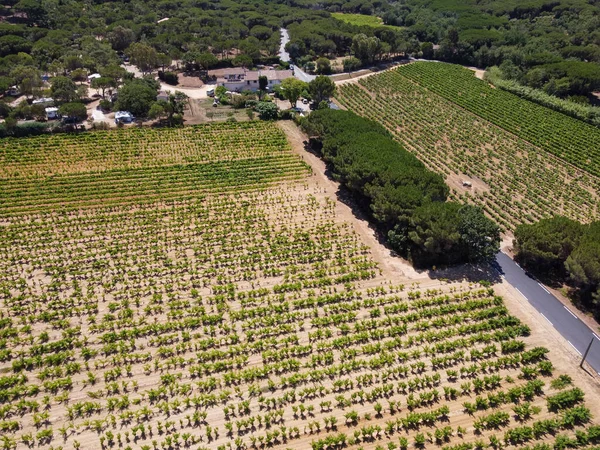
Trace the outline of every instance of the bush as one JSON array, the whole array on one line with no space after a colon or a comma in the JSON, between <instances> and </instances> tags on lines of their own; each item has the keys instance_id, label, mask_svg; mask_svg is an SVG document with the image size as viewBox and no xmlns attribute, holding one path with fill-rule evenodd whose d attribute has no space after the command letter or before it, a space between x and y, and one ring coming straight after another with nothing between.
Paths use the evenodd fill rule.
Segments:
<instances>
[{"instance_id":1,"label":"bush","mask_svg":"<svg viewBox=\"0 0 600 450\"><path fill-rule=\"evenodd\" d=\"M174 72L166 71L168 72L159 71L158 73L159 79L170 85L177 85L178 83L178 74Z\"/></svg>"}]
</instances>

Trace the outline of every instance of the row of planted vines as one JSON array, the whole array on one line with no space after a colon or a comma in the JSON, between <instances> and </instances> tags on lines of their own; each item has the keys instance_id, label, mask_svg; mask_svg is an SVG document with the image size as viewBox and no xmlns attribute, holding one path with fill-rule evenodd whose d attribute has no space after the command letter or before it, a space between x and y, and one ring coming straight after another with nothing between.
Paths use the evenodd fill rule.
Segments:
<instances>
[{"instance_id":1,"label":"row of planted vines","mask_svg":"<svg viewBox=\"0 0 600 450\"><path fill-rule=\"evenodd\" d=\"M146 128L66 135L51 135L28 139L13 139L0 141L0 216L27 214L43 210L69 209L171 199L192 198L201 193L207 194L235 189L260 188L272 182L303 177L307 170L301 160L290 152L284 133L272 124L254 122L245 124L219 124L175 129L155 130Z\"/></svg>"},{"instance_id":2,"label":"row of planted vines","mask_svg":"<svg viewBox=\"0 0 600 450\"><path fill-rule=\"evenodd\" d=\"M0 449L180 449L457 449L517 447L543 450L584 447L600 443L600 427L595 426L581 390L554 368L546 349L528 345L529 328L511 316L492 288L464 283L404 283L386 280L350 224L339 220L335 200L299 166L300 182L284 181L262 189L234 184L189 198L107 207L7 215L0 224ZM232 152L252 151L235 147Z\"/></svg>"},{"instance_id":3,"label":"row of planted vines","mask_svg":"<svg viewBox=\"0 0 600 450\"><path fill-rule=\"evenodd\" d=\"M600 176L600 148L598 144L600 137L600 130L592 125L529 101L501 89L494 89L485 81L475 78L472 71L456 65L419 62L398 68L399 73L432 91L506 130L596 176Z\"/></svg>"},{"instance_id":4,"label":"row of planted vines","mask_svg":"<svg viewBox=\"0 0 600 450\"><path fill-rule=\"evenodd\" d=\"M423 72L436 71L441 64L413 64L362 79L356 84L343 84L338 91L339 101L352 111L383 124L406 148L413 152L430 168L445 175L455 198L480 206L504 228L511 229L520 223L533 221L559 213L583 222L588 222L600 216L600 179L575 168L535 146L469 112L403 76L405 68L412 66ZM473 188L466 189L461 186L461 180L475 180Z\"/></svg>"}]
</instances>

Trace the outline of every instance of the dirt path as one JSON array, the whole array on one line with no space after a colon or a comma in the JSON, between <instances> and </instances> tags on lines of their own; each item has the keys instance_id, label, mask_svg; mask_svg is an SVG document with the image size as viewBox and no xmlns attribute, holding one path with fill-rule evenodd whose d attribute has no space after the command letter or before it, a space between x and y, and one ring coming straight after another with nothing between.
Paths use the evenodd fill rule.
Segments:
<instances>
[{"instance_id":1,"label":"dirt path","mask_svg":"<svg viewBox=\"0 0 600 450\"><path fill-rule=\"evenodd\" d=\"M533 332L527 340L532 346L544 346L551 350L549 357L554 365L560 372L569 374L575 380L575 384L582 387L589 398L598 398L600 394L600 377L592 370L585 371L579 368L580 356L571 348L566 340L551 326L543 318L511 285L504 281L493 287L503 298L510 312L529 326ZM372 228L364 217L357 217L352 209L344 203L337 201L336 212L341 219L353 224L354 228L364 242L371 248L373 256L380 266L384 276L392 277L395 283L399 277L416 282L423 288L441 284L442 280L432 279L427 272L417 272L409 262L391 254L390 250L379 242ZM325 187L328 195L337 196L339 185L325 175L326 166L321 159L305 150L304 145L308 138L291 120L277 123L286 134L293 149L310 165L319 184ZM589 405L596 417L600 416L600 404L591 402ZM507 237L504 246L508 244L512 237ZM460 268L452 268L449 272L460 271Z\"/></svg>"},{"instance_id":2,"label":"dirt path","mask_svg":"<svg viewBox=\"0 0 600 450\"><path fill-rule=\"evenodd\" d=\"M336 211L341 219L352 224L355 230L361 238L372 250L373 257L380 266L384 276L391 277L395 283L403 278L410 280L428 280L427 273L416 271L409 262L393 255L390 250L380 243L373 228L369 224L365 217L356 215L352 208L345 203L336 201ZM309 139L292 121L278 121L278 125L285 132L293 150L303 158L311 167L318 183L325 188L327 194L334 198L338 197L339 184L325 176L326 168L325 164L321 159L305 150L304 142Z\"/></svg>"}]
</instances>

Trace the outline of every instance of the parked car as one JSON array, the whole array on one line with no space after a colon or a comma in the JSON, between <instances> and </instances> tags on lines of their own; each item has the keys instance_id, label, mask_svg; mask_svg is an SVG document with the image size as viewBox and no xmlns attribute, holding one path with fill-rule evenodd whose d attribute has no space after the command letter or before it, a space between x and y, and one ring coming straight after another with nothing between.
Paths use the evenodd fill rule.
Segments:
<instances>
[{"instance_id":1,"label":"parked car","mask_svg":"<svg viewBox=\"0 0 600 450\"><path fill-rule=\"evenodd\" d=\"M215 93L215 90L214 89L211 89L207 90L207 96L210 97L214 97Z\"/></svg>"},{"instance_id":2,"label":"parked car","mask_svg":"<svg viewBox=\"0 0 600 450\"><path fill-rule=\"evenodd\" d=\"M309 104L309 100L305 98L302 100L302 103L306 105Z\"/></svg>"}]
</instances>

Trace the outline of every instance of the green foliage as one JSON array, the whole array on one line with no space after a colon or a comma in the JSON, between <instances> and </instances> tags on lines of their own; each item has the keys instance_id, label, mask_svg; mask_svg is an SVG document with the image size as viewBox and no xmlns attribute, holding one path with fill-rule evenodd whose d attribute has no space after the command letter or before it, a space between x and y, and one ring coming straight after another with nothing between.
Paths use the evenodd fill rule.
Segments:
<instances>
[{"instance_id":1,"label":"green foliage","mask_svg":"<svg viewBox=\"0 0 600 450\"><path fill-rule=\"evenodd\" d=\"M336 87L334 82L328 77L323 75L319 75L313 80L309 84L309 90L313 100L317 105L322 101L326 101L335 94Z\"/></svg>"},{"instance_id":2,"label":"green foliage","mask_svg":"<svg viewBox=\"0 0 600 450\"><path fill-rule=\"evenodd\" d=\"M302 92L308 88L308 84L294 77L290 77L283 80L281 84L281 92L284 98L290 101L292 107L295 107L298 100L302 94Z\"/></svg>"},{"instance_id":3,"label":"green foliage","mask_svg":"<svg viewBox=\"0 0 600 450\"><path fill-rule=\"evenodd\" d=\"M554 411L563 410L574 406L584 400L584 394L582 390L578 388L574 388L569 390L560 392L548 397L547 400L548 410Z\"/></svg>"},{"instance_id":4,"label":"green foliage","mask_svg":"<svg viewBox=\"0 0 600 450\"><path fill-rule=\"evenodd\" d=\"M577 222L561 216L556 217L541 220L532 224L523 224L516 227L514 234L515 238L513 243L516 254L515 258L524 267L535 273L543 274L547 276L565 276L565 262L573 250L577 246L584 231L584 226Z\"/></svg>"},{"instance_id":5,"label":"green foliage","mask_svg":"<svg viewBox=\"0 0 600 450\"><path fill-rule=\"evenodd\" d=\"M584 233L581 238L579 244L568 257L565 263L566 268L572 281L586 292L591 293L596 303L600 303L600 221L587 226Z\"/></svg>"},{"instance_id":6,"label":"green foliage","mask_svg":"<svg viewBox=\"0 0 600 450\"><path fill-rule=\"evenodd\" d=\"M272 102L258 102L255 109L258 113L261 120L276 120L278 116L278 109L276 105Z\"/></svg>"},{"instance_id":7,"label":"green foliage","mask_svg":"<svg viewBox=\"0 0 600 450\"><path fill-rule=\"evenodd\" d=\"M77 122L81 122L87 118L87 111L85 105L81 103L77 102L72 102L70 103L66 103L60 106L59 111L60 115L64 118L69 118L74 120Z\"/></svg>"},{"instance_id":8,"label":"green foliage","mask_svg":"<svg viewBox=\"0 0 600 450\"><path fill-rule=\"evenodd\" d=\"M57 102L64 103L72 102L78 99L77 91L77 87L73 81L73 80L67 77L62 76L53 78L51 87L50 91L51 95Z\"/></svg>"},{"instance_id":9,"label":"green foliage","mask_svg":"<svg viewBox=\"0 0 600 450\"><path fill-rule=\"evenodd\" d=\"M152 105L156 101L157 89L156 83L152 80L142 79L135 79L125 83L118 93L118 98L116 104L116 109L130 112L137 117L145 117L148 113Z\"/></svg>"},{"instance_id":10,"label":"green foliage","mask_svg":"<svg viewBox=\"0 0 600 450\"><path fill-rule=\"evenodd\" d=\"M380 126L347 112L339 111L315 111L302 124L309 135L321 138L323 158L332 164L335 174L346 187L355 193L374 218L388 233L389 242L395 248L410 255L415 263L422 265L448 264L486 259L494 255L499 244L499 230L478 208L451 203L444 203L449 190L440 177L427 170L417 159L389 137L388 133Z\"/></svg>"}]
</instances>

